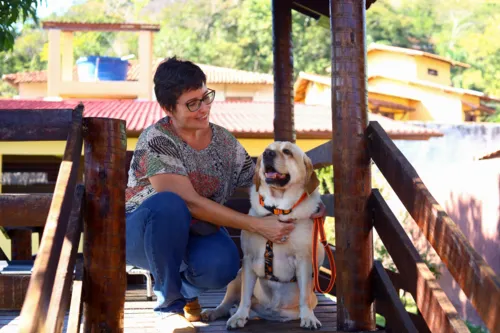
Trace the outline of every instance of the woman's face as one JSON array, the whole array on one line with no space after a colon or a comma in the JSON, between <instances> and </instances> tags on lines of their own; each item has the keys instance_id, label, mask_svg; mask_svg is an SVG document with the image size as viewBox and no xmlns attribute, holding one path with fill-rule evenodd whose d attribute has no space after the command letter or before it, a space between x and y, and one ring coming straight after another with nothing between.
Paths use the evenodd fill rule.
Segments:
<instances>
[{"instance_id":1,"label":"woman's face","mask_svg":"<svg viewBox=\"0 0 500 333\"><path fill-rule=\"evenodd\" d=\"M200 129L206 129L209 125L209 117L211 106L215 96L215 91L212 90L203 85L200 89L184 92L178 99L175 112L171 112L167 111L168 116L171 117L175 125L183 129L193 130Z\"/></svg>"}]
</instances>

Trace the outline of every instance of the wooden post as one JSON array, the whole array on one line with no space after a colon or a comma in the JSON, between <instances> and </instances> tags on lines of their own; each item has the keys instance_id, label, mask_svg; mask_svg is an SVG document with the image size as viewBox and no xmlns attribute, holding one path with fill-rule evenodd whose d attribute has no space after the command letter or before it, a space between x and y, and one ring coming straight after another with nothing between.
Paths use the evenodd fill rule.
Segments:
<instances>
[{"instance_id":1,"label":"wooden post","mask_svg":"<svg viewBox=\"0 0 500 333\"><path fill-rule=\"evenodd\" d=\"M368 122L367 108L365 22L365 1L351 0L330 0L330 9L332 48L332 100L333 152L335 206L335 223L337 260L337 299L338 303L337 330L350 331L371 330L376 328L371 278L373 263L373 239L371 218L367 206L371 188L370 160L367 148L367 139L365 135Z\"/></svg>"},{"instance_id":2,"label":"wooden post","mask_svg":"<svg viewBox=\"0 0 500 333\"><path fill-rule=\"evenodd\" d=\"M8 231L9 236L11 239L11 260L32 260L32 230L25 228L19 229L12 229Z\"/></svg>"},{"instance_id":3,"label":"wooden post","mask_svg":"<svg viewBox=\"0 0 500 333\"><path fill-rule=\"evenodd\" d=\"M273 54L274 58L273 62L274 80L274 137L275 141L288 141L295 142L296 138L294 126L293 70L292 37L292 16L291 1L273 0L272 5L273 43Z\"/></svg>"},{"instance_id":4,"label":"wooden post","mask_svg":"<svg viewBox=\"0 0 500 333\"><path fill-rule=\"evenodd\" d=\"M83 332L123 332L124 324L124 309L126 285L125 258L125 188L126 171L125 166L126 144L125 121L107 118L85 118L84 123L85 198L84 229L84 278L83 287L85 291L83 299L84 312L83 327Z\"/></svg>"}]
</instances>

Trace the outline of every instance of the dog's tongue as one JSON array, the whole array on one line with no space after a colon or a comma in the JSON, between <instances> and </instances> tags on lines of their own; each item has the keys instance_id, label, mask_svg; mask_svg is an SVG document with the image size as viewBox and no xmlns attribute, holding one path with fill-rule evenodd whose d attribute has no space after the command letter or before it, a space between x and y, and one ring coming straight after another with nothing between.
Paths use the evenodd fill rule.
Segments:
<instances>
[{"instance_id":1,"label":"dog's tongue","mask_svg":"<svg viewBox=\"0 0 500 333\"><path fill-rule=\"evenodd\" d=\"M269 172L265 173L266 178L271 178L273 179L280 178L280 179L285 177L285 176L277 172Z\"/></svg>"}]
</instances>

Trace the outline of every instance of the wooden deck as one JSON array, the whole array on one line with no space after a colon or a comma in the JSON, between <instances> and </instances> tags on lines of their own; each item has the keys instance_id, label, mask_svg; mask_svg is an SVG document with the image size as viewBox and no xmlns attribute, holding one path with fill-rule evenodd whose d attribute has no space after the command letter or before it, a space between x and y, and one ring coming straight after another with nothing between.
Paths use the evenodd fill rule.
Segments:
<instances>
[{"instance_id":1,"label":"wooden deck","mask_svg":"<svg viewBox=\"0 0 500 333\"><path fill-rule=\"evenodd\" d=\"M127 291L125 307L125 315L124 319L125 333L152 333L157 331L154 329L155 321L155 317L152 310L156 301L146 301L146 296L145 287L138 285L131 285ZM261 320L254 320L249 322L245 328L231 331L231 333L238 332L295 332L304 331L300 326L298 321L283 323L272 322ZM323 295L318 294L319 305L315 310L316 317L322 322L322 328L317 332L337 332L336 327L336 305L332 300ZM19 311L0 311L0 333L11 333L18 332L19 318ZM195 322L198 332L206 332L215 333L228 332L225 325L227 318L209 323ZM223 290L206 292L200 298L200 302L203 308L215 308L221 301L224 294Z\"/></svg>"}]
</instances>

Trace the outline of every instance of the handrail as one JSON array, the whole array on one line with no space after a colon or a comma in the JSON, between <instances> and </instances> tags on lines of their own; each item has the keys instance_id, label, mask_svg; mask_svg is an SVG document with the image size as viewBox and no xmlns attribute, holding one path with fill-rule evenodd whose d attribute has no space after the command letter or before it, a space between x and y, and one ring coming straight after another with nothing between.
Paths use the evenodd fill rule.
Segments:
<instances>
[{"instance_id":1,"label":"handrail","mask_svg":"<svg viewBox=\"0 0 500 333\"><path fill-rule=\"evenodd\" d=\"M418 332L408 313L401 302L397 293L380 261L374 261L374 289L377 313L379 313L386 318L386 326L397 332L406 333L418 333Z\"/></svg>"},{"instance_id":2,"label":"handrail","mask_svg":"<svg viewBox=\"0 0 500 333\"><path fill-rule=\"evenodd\" d=\"M52 193L31 193L29 194L0 194L0 226L17 227L29 227L44 226L46 222L52 199Z\"/></svg>"},{"instance_id":3,"label":"handrail","mask_svg":"<svg viewBox=\"0 0 500 333\"><path fill-rule=\"evenodd\" d=\"M498 310L500 306L500 279L486 262L475 250L464 235L431 194L413 167L395 145L378 123L371 121L367 129L368 145L371 157L430 243L436 251L466 295L488 328L492 332L500 332L500 315Z\"/></svg>"},{"instance_id":4,"label":"handrail","mask_svg":"<svg viewBox=\"0 0 500 333\"><path fill-rule=\"evenodd\" d=\"M66 140L68 136L68 129L71 125L72 121L71 116L71 109L36 109L32 110L20 109L10 109L6 110L0 110L0 141L51 141ZM82 107L80 104L78 107Z\"/></svg>"},{"instance_id":5,"label":"handrail","mask_svg":"<svg viewBox=\"0 0 500 333\"><path fill-rule=\"evenodd\" d=\"M411 241L397 219L394 215L378 190L374 189L370 198L369 205L372 211L373 215L374 226L381 239L400 273L414 288L411 293L414 297L418 308L432 332L467 332L467 328L464 323L460 320L458 313L441 288L431 272L416 250Z\"/></svg>"},{"instance_id":6,"label":"handrail","mask_svg":"<svg viewBox=\"0 0 500 333\"><path fill-rule=\"evenodd\" d=\"M72 119L69 131L65 150L54 192L41 243L34 266L27 293L22 309L19 332L26 333L45 332L45 326L58 265L69 220L78 176L78 171L83 142L82 129L83 106L80 105L72 111Z\"/></svg>"},{"instance_id":7,"label":"handrail","mask_svg":"<svg viewBox=\"0 0 500 333\"><path fill-rule=\"evenodd\" d=\"M61 332L65 314L69 306L71 285L73 280L77 254L80 238L83 228L83 213L85 189L84 185L80 184L76 188L73 206L58 264L50 305L48 312L48 316L45 328L47 332Z\"/></svg>"},{"instance_id":8,"label":"handrail","mask_svg":"<svg viewBox=\"0 0 500 333\"><path fill-rule=\"evenodd\" d=\"M82 300L83 294L83 256L76 258L74 279L73 281L72 292L69 311L66 333L76 333L80 332L81 319L83 310L83 304Z\"/></svg>"}]
</instances>

